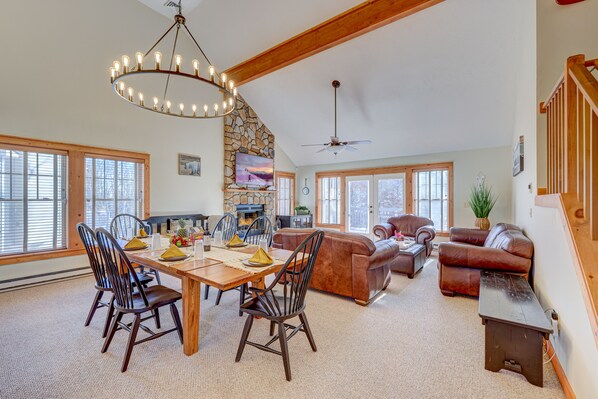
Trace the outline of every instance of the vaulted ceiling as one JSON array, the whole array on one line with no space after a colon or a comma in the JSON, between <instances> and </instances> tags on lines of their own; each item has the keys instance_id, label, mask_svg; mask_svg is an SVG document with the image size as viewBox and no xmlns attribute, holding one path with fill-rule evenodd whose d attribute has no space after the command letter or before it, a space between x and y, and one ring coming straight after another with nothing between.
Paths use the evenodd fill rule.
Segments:
<instances>
[{"instance_id":1,"label":"vaulted ceiling","mask_svg":"<svg viewBox=\"0 0 598 399\"><path fill-rule=\"evenodd\" d=\"M516 60L520 51L517 39L518 14L517 0L449 0L243 85L239 90L277 137L277 142L297 165L340 162L509 145L513 134L513 109L516 91ZM356 0L323 1L319 0L288 1L272 0L194 0L194 9L186 13L189 26L215 64L222 70L235 65L360 3ZM328 152L316 154L314 148L303 148L301 144L326 142L333 133L333 90L330 82L335 79L342 81L338 96L339 137L346 140L371 139L374 144L361 146L358 152L340 154L336 159ZM160 9L155 0L139 0Z\"/></svg>"}]
</instances>

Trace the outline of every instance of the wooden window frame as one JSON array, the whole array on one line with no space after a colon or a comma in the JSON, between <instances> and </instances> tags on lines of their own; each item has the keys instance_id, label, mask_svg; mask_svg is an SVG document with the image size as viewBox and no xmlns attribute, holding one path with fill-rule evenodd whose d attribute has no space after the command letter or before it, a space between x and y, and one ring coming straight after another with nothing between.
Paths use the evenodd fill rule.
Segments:
<instances>
[{"instance_id":1,"label":"wooden window frame","mask_svg":"<svg viewBox=\"0 0 598 399\"><path fill-rule=\"evenodd\" d=\"M454 201L454 185L453 162L441 162L439 163L432 163L408 165L378 167L331 171L316 172L316 218L315 223L316 227L335 228L345 232L346 226L346 177L350 176L373 175L404 173L406 186L405 195L405 212L409 214L413 212L413 172L444 169L448 169L449 173L448 226L449 231L437 231L436 236L449 236L450 229L453 225ZM332 225L320 223L320 203L321 197L319 180L323 177L340 177L341 181L341 223Z\"/></svg>"},{"instance_id":2,"label":"wooden window frame","mask_svg":"<svg viewBox=\"0 0 598 399\"><path fill-rule=\"evenodd\" d=\"M78 235L76 225L85 220L85 157L90 156L143 163L144 167L144 197L143 201L144 213L144 218L149 218L150 214L150 154L89 146L4 135L0 134L0 146L17 150L32 151L47 153L66 153L67 157L67 245L66 249L20 254L15 254L0 256L0 265L15 264L70 256L83 255L85 251Z\"/></svg>"},{"instance_id":3,"label":"wooden window frame","mask_svg":"<svg viewBox=\"0 0 598 399\"><path fill-rule=\"evenodd\" d=\"M290 195L291 209L290 207L291 216L294 215L295 201L296 174L292 172L276 171L275 173L276 191L275 212L275 216L279 215L278 214L278 196L280 192L278 185L278 178L280 177L285 178L292 179L292 183L290 187Z\"/></svg>"}]
</instances>

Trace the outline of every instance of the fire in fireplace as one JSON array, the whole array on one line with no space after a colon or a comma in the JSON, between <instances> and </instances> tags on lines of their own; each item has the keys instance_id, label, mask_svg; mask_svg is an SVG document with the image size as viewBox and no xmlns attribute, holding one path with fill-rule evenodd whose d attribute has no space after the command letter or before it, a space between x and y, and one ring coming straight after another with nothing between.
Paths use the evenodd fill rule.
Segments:
<instances>
[{"instance_id":1,"label":"fire in fireplace","mask_svg":"<svg viewBox=\"0 0 598 399\"><path fill-rule=\"evenodd\" d=\"M238 225L239 230L244 230L248 229L250 224L257 218L264 215L264 206L256 204L240 204L236 206Z\"/></svg>"}]
</instances>

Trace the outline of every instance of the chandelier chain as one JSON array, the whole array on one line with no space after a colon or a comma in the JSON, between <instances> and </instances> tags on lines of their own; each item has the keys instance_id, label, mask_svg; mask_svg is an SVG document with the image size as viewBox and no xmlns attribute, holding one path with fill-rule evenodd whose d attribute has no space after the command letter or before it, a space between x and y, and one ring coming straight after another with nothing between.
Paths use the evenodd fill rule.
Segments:
<instances>
[{"instance_id":1,"label":"chandelier chain","mask_svg":"<svg viewBox=\"0 0 598 399\"><path fill-rule=\"evenodd\" d=\"M169 69L172 70L173 63L175 54L176 53L176 49L180 28L180 24L178 24L174 40L173 48L171 56L170 64ZM170 77L170 73L167 77L164 91L162 109L163 111L164 104L168 90Z\"/></svg>"}]
</instances>

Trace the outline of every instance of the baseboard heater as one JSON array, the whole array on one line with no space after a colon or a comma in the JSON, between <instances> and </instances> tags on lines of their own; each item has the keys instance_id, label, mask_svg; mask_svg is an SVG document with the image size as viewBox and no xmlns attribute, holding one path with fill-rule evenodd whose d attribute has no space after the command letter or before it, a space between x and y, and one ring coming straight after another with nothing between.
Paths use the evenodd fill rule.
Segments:
<instances>
[{"instance_id":1,"label":"baseboard heater","mask_svg":"<svg viewBox=\"0 0 598 399\"><path fill-rule=\"evenodd\" d=\"M83 267L59 271L39 274L17 278L4 280L0 280L0 292L15 290L43 284L65 280L76 277L79 277L93 274L89 266Z\"/></svg>"}]
</instances>

